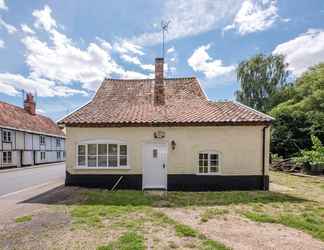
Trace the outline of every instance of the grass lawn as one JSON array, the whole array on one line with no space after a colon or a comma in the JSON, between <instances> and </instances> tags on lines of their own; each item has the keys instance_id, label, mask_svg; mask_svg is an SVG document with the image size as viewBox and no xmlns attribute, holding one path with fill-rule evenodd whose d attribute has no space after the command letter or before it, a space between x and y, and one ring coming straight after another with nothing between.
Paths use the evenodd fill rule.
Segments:
<instances>
[{"instance_id":1,"label":"grass lawn","mask_svg":"<svg viewBox=\"0 0 324 250\"><path fill-rule=\"evenodd\" d=\"M138 191L122 191L112 192L100 190L87 191L83 194L87 197L84 202L85 203L70 207L75 226L85 224L88 226L103 227L105 220L113 221L112 226L121 229L139 233L139 237L145 236L146 224L143 222L150 222L151 226L171 227L174 232L174 237L189 237L197 239L193 244L195 247L203 249L210 240L193 228L175 221L169 218L153 209L158 207L199 209L201 216L201 224L211 219L228 215L233 214L258 222L276 223L304 231L314 237L324 241L324 208L323 204L318 196L318 190L322 188L323 183L315 177L301 177L293 176L282 173L271 173L271 181L281 185L286 184L289 188L289 192L284 193L255 191L251 192L242 192L238 191L228 192L169 192L165 196L152 195ZM302 192L300 187L304 187L306 194ZM225 246L219 245L219 249L225 249ZM317 197L312 201L311 197ZM219 244L219 242L213 242L213 244ZM130 217L134 218L129 220Z\"/></svg>"},{"instance_id":2,"label":"grass lawn","mask_svg":"<svg viewBox=\"0 0 324 250\"><path fill-rule=\"evenodd\" d=\"M57 205L49 205L49 210L44 214L31 213L23 216L14 218L13 224L3 229L4 234L0 233L0 248L6 244L4 248L11 249L20 249L27 244L32 249L86 249L110 250L170 249L182 249L221 250L230 249L222 240L208 233L208 227L213 227L214 222L230 220L237 217L242 220L266 223L261 226L279 224L300 230L317 239L324 241L324 185L322 177L300 177L271 171L271 182L277 186L277 190L268 192L258 191L242 192L238 191L228 192L169 192L165 195L136 191L121 191L111 192L106 190L92 189L78 189L72 192L68 200ZM177 216L176 211L181 211L185 217L192 217L195 223L188 223ZM205 224L207 231L201 230ZM278 187L284 187L279 191Z\"/></svg>"}]
</instances>

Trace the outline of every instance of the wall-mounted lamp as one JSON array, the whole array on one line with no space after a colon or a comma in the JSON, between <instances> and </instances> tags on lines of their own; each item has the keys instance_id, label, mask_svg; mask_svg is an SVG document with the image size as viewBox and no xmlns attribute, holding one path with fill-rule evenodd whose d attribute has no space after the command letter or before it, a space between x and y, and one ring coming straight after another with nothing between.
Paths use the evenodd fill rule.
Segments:
<instances>
[{"instance_id":1,"label":"wall-mounted lamp","mask_svg":"<svg viewBox=\"0 0 324 250\"><path fill-rule=\"evenodd\" d=\"M173 139L171 142L172 150L175 150L176 144L176 143Z\"/></svg>"}]
</instances>

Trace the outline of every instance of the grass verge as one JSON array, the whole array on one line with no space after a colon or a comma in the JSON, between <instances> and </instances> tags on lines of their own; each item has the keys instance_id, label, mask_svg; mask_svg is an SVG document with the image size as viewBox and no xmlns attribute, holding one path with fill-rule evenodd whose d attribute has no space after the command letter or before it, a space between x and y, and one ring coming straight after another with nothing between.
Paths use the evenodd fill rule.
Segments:
<instances>
[{"instance_id":1,"label":"grass verge","mask_svg":"<svg viewBox=\"0 0 324 250\"><path fill-rule=\"evenodd\" d=\"M320 240L324 241L324 208L318 208L306 212L300 213L278 213L277 215L273 215L265 213L256 212L250 211L242 213L244 216L254 221L266 223L276 223L280 224L303 231L307 233Z\"/></svg>"},{"instance_id":2,"label":"grass verge","mask_svg":"<svg viewBox=\"0 0 324 250\"><path fill-rule=\"evenodd\" d=\"M145 248L144 240L144 236L134 232L127 232L118 239L117 241L109 243L108 245L102 246L97 247L97 250L144 250Z\"/></svg>"},{"instance_id":3,"label":"grass verge","mask_svg":"<svg viewBox=\"0 0 324 250\"><path fill-rule=\"evenodd\" d=\"M32 216L30 215L25 215L27 216L17 217L15 220L16 223L20 223L27 222L32 220Z\"/></svg>"}]
</instances>

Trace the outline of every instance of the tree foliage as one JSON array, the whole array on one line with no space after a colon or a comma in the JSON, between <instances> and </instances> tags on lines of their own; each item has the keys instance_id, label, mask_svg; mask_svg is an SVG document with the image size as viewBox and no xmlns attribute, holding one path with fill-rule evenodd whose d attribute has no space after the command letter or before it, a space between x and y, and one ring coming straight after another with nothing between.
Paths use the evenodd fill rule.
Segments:
<instances>
[{"instance_id":1,"label":"tree foliage","mask_svg":"<svg viewBox=\"0 0 324 250\"><path fill-rule=\"evenodd\" d=\"M282 89L277 95L283 100L286 99L286 100L277 105L270 113L275 119L273 126L272 139L272 152L287 157L293 156L299 153L301 150L310 148L312 144L311 141L311 135L314 135L318 137L320 141L324 142L324 64L319 64L306 72L292 85Z\"/></svg>"},{"instance_id":2,"label":"tree foliage","mask_svg":"<svg viewBox=\"0 0 324 250\"><path fill-rule=\"evenodd\" d=\"M237 78L241 85L241 90L236 91L236 99L241 102L253 108L263 112L268 112L273 107L281 101L283 91L279 96L277 91L285 86L288 75L287 66L284 62L284 57L281 55L271 55L267 56L262 54L258 54L250 59L243 61L238 65L237 72Z\"/></svg>"}]
</instances>

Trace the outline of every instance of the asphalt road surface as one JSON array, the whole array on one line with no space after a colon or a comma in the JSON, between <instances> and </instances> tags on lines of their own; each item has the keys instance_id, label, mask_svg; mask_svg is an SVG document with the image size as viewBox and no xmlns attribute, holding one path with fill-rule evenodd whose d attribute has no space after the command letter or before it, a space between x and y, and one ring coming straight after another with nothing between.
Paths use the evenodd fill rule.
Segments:
<instances>
[{"instance_id":1,"label":"asphalt road surface","mask_svg":"<svg viewBox=\"0 0 324 250\"><path fill-rule=\"evenodd\" d=\"M65 163L59 163L57 164L43 165L36 168L26 169L22 169L6 172L0 170L0 197L7 194L30 188L48 183L55 182L60 182L64 183L65 175Z\"/></svg>"}]
</instances>

